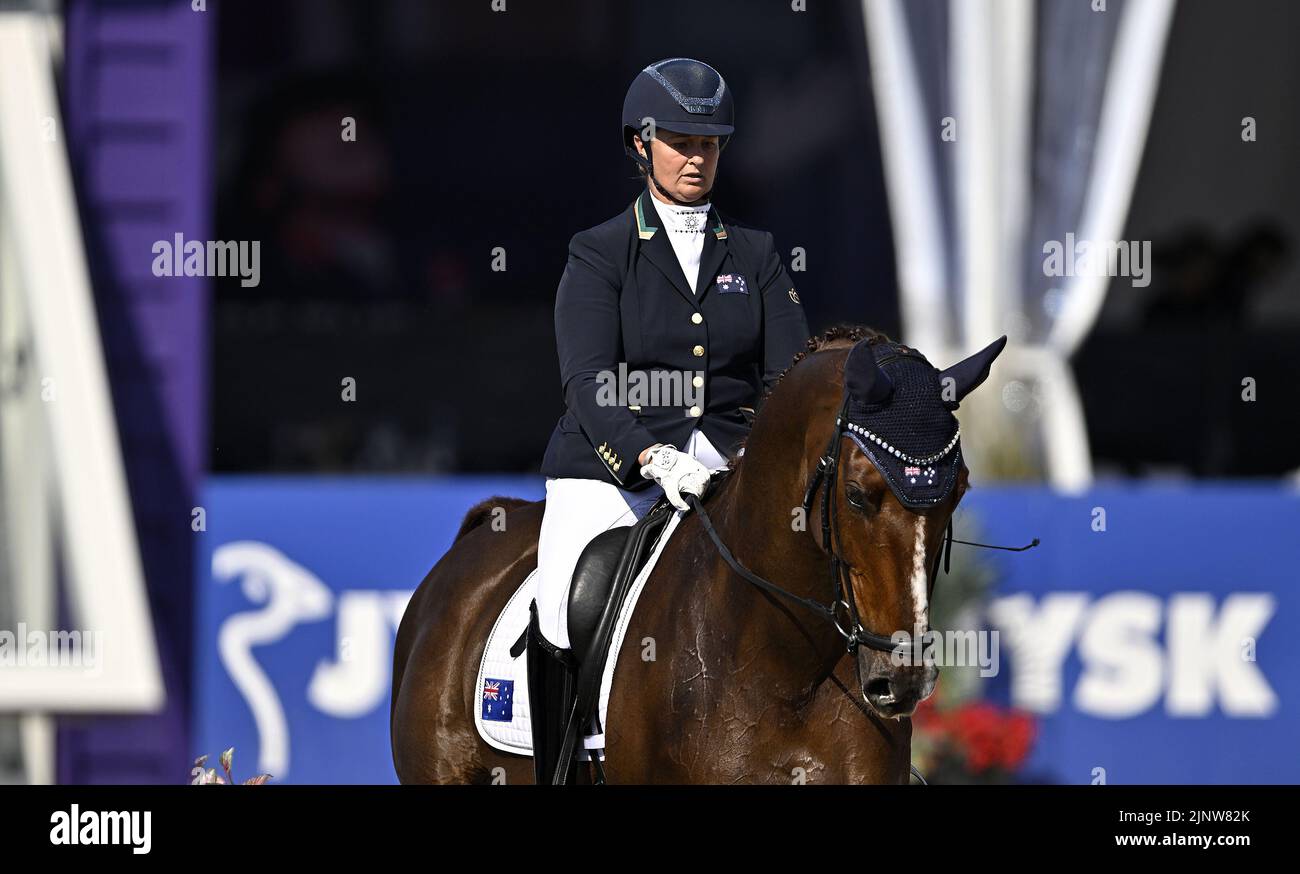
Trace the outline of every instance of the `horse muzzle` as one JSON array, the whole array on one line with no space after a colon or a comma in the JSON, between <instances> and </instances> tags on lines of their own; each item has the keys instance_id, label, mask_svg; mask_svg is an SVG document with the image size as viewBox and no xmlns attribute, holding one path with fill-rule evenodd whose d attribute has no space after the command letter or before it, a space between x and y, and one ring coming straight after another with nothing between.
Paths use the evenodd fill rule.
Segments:
<instances>
[{"instance_id":1,"label":"horse muzzle","mask_svg":"<svg viewBox=\"0 0 1300 874\"><path fill-rule=\"evenodd\" d=\"M865 701L875 713L883 718L901 719L912 715L918 705L933 692L938 676L938 667L933 664L905 665L900 666L892 663L888 654L872 651L859 650L857 655L861 692Z\"/></svg>"}]
</instances>

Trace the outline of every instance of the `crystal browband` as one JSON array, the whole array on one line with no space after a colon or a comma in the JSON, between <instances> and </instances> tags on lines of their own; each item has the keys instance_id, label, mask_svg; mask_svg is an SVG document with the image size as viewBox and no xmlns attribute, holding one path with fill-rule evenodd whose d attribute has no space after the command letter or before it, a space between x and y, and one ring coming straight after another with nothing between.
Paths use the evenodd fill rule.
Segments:
<instances>
[{"instance_id":1,"label":"crystal browband","mask_svg":"<svg viewBox=\"0 0 1300 874\"><path fill-rule=\"evenodd\" d=\"M905 462L915 465L926 465L936 462L948 454L958 442L960 435L959 428L954 434L948 445L938 453L922 458L911 456L892 446L887 442L867 429L847 421L846 427L879 445L883 449Z\"/></svg>"}]
</instances>

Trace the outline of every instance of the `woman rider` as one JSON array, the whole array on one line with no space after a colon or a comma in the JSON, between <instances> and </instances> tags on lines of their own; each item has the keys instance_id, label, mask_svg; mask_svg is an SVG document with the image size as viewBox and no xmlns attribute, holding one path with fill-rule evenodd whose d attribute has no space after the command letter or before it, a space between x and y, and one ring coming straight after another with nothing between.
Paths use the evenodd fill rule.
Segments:
<instances>
[{"instance_id":1,"label":"woman rider","mask_svg":"<svg viewBox=\"0 0 1300 874\"><path fill-rule=\"evenodd\" d=\"M538 580L527 651L535 765L539 782L549 783L574 681L567 628L567 591L581 551L594 536L612 527L634 524L664 494L678 510L688 509L682 494L702 496L711 471L724 467L748 431L760 397L804 346L809 331L798 298L769 233L722 221L710 200L720 154L733 133L733 97L719 73L707 64L683 57L653 62L637 75L626 95L622 116L624 147L646 181L637 199L615 218L573 236L557 294L555 323L565 409L551 438L540 470L548 479L538 553Z\"/></svg>"}]
</instances>

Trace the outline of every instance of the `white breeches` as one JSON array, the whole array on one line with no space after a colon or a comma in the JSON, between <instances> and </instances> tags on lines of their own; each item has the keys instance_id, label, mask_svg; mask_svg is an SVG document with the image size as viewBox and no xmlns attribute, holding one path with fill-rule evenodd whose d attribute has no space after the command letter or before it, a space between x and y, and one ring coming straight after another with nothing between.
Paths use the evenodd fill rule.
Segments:
<instances>
[{"instance_id":1,"label":"white breeches","mask_svg":"<svg viewBox=\"0 0 1300 874\"><path fill-rule=\"evenodd\" d=\"M582 550L597 535L611 528L631 525L644 516L664 492L657 484L638 491L630 491L600 480L577 478L547 478L546 501L538 548L537 600L540 630L547 640L561 648L570 648L567 625L567 602L572 576ZM700 430L695 429L683 450L712 470L724 468L727 462Z\"/></svg>"}]
</instances>

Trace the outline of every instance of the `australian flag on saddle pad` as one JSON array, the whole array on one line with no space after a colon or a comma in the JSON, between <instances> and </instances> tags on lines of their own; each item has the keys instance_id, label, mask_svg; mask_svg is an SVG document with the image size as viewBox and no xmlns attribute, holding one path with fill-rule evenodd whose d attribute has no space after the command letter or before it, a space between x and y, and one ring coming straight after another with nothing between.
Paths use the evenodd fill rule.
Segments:
<instances>
[{"instance_id":1,"label":"australian flag on saddle pad","mask_svg":"<svg viewBox=\"0 0 1300 874\"><path fill-rule=\"evenodd\" d=\"M739 273L729 273L727 274L719 274L716 278L715 282L719 293L732 293L749 294L745 277Z\"/></svg>"},{"instance_id":2,"label":"australian flag on saddle pad","mask_svg":"<svg viewBox=\"0 0 1300 874\"><path fill-rule=\"evenodd\" d=\"M513 680L485 678L483 687L481 691L482 711L483 720L510 722L513 718Z\"/></svg>"}]
</instances>

